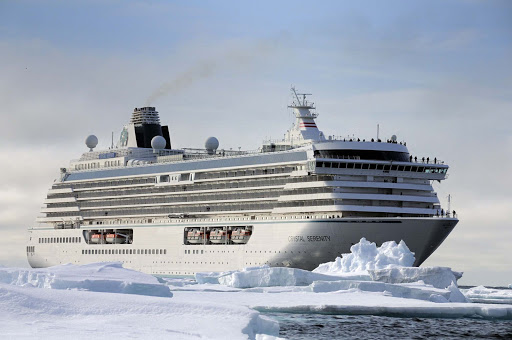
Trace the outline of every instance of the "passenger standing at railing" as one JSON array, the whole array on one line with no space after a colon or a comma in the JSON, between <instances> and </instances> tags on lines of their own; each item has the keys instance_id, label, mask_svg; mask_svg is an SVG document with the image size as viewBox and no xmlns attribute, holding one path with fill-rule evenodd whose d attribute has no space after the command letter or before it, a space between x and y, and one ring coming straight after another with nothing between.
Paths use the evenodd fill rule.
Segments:
<instances>
[{"instance_id":1,"label":"passenger standing at railing","mask_svg":"<svg viewBox=\"0 0 512 340\"><path fill-rule=\"evenodd\" d=\"M422 160L423 164L425 161L425 157L423 157Z\"/></svg>"},{"instance_id":2,"label":"passenger standing at railing","mask_svg":"<svg viewBox=\"0 0 512 340\"><path fill-rule=\"evenodd\" d=\"M427 165L429 162L429 157L427 157Z\"/></svg>"}]
</instances>

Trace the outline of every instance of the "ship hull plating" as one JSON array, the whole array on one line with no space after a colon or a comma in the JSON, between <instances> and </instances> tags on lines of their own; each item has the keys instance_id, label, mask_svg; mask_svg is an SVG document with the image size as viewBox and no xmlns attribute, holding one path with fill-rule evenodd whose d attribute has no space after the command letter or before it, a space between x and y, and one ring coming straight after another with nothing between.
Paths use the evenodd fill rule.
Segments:
<instances>
[{"instance_id":1,"label":"ship hull plating","mask_svg":"<svg viewBox=\"0 0 512 340\"><path fill-rule=\"evenodd\" d=\"M67 263L82 264L109 261L122 261L125 267L152 274L165 275L190 275L197 272L234 270L256 265L284 266L312 270L322 263L332 261L341 254L350 252L350 247L364 237L378 245L391 240L398 242L402 239L416 256L415 266L419 266L435 251L457 224L458 220L454 218L390 218L368 219L349 218L331 219L327 218L319 220L280 220L232 222L175 223L151 225L124 225L117 228L133 228L133 242L129 244L87 244L84 240L84 232L89 228L61 230L57 233L52 229L29 229L29 242L32 252L28 253L29 264L34 268L45 267ZM253 226L253 232L247 244L185 244L184 232L185 228L198 227L238 226L242 224ZM44 241L52 237L56 234L61 236L51 244ZM80 239L79 243L66 243L67 238ZM106 229L115 226L101 226Z\"/></svg>"}]
</instances>

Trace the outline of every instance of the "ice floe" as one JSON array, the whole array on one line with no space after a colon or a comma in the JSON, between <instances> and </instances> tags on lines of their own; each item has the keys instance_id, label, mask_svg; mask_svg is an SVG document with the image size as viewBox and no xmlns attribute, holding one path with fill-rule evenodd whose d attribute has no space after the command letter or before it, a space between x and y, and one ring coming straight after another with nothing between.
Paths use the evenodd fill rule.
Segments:
<instances>
[{"instance_id":1,"label":"ice floe","mask_svg":"<svg viewBox=\"0 0 512 340\"><path fill-rule=\"evenodd\" d=\"M371 270L368 271L372 280L377 281L391 283L408 283L421 281L426 284L438 288L446 288L453 284L456 284L458 279L462 278L462 273L452 271L451 268L445 267L421 267L423 268L415 267L396 267L387 269Z\"/></svg>"},{"instance_id":2,"label":"ice floe","mask_svg":"<svg viewBox=\"0 0 512 340\"><path fill-rule=\"evenodd\" d=\"M211 288L217 286L236 290L232 292L239 303L264 311L295 313L367 314L401 316L450 317L475 317L512 319L512 306L498 306L473 304L457 286L457 281L463 274L446 267L426 267L422 268L410 267L414 262L414 255L404 243L386 242L380 248L363 238L360 242L351 248L352 254L344 254L333 262L322 264L312 272L291 268L270 267L266 266L247 268L239 271L200 273L196 274L196 280L201 285L193 288L206 301L214 290L219 294L229 294L226 290ZM186 287L181 287L181 292L175 291L176 296L181 297Z\"/></svg>"},{"instance_id":3,"label":"ice floe","mask_svg":"<svg viewBox=\"0 0 512 340\"><path fill-rule=\"evenodd\" d=\"M473 302L487 303L500 304L512 304L512 290L508 289L503 289L487 288L484 286L479 286L468 289L461 289L462 293L470 300Z\"/></svg>"},{"instance_id":4,"label":"ice floe","mask_svg":"<svg viewBox=\"0 0 512 340\"><path fill-rule=\"evenodd\" d=\"M172 297L172 293L166 285L161 283L157 278L151 275L128 269L122 267L121 263L112 262L114 263L97 263L82 265L76 265L68 264L47 268L35 269L13 268L0 268L0 282L13 285L22 286L31 286L40 288L61 289L72 289L115 293L134 294L167 297Z\"/></svg>"},{"instance_id":5,"label":"ice floe","mask_svg":"<svg viewBox=\"0 0 512 340\"><path fill-rule=\"evenodd\" d=\"M309 285L315 281L321 280L326 281L332 281L339 280L339 277L316 273L309 271L294 268L274 267L272 268L262 268L245 271L244 270L231 273L227 275L220 276L218 279L219 284L237 288L267 287L276 286L305 286Z\"/></svg>"}]
</instances>

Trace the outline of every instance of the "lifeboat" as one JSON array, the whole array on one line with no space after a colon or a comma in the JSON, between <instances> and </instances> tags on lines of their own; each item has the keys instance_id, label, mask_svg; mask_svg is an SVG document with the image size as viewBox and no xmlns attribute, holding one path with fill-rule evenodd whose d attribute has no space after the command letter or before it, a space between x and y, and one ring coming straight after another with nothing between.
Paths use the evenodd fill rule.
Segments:
<instances>
[{"instance_id":1,"label":"lifeboat","mask_svg":"<svg viewBox=\"0 0 512 340\"><path fill-rule=\"evenodd\" d=\"M252 233L252 231L244 228L236 228L232 231L231 238L231 242L239 244L243 244L247 243Z\"/></svg>"},{"instance_id":2,"label":"lifeboat","mask_svg":"<svg viewBox=\"0 0 512 340\"><path fill-rule=\"evenodd\" d=\"M126 243L126 235L114 233L111 233L106 235L106 243L117 244Z\"/></svg>"},{"instance_id":3,"label":"lifeboat","mask_svg":"<svg viewBox=\"0 0 512 340\"><path fill-rule=\"evenodd\" d=\"M99 243L103 243L104 237L102 234L92 234L90 238L90 243L99 244Z\"/></svg>"},{"instance_id":4,"label":"lifeboat","mask_svg":"<svg viewBox=\"0 0 512 340\"><path fill-rule=\"evenodd\" d=\"M220 228L215 228L210 231L210 236L209 238L211 243L218 244L226 243L227 237L227 231Z\"/></svg>"},{"instance_id":5,"label":"lifeboat","mask_svg":"<svg viewBox=\"0 0 512 340\"><path fill-rule=\"evenodd\" d=\"M192 228L187 232L186 239L188 243L193 244L201 244L203 241L204 236L204 232L198 228Z\"/></svg>"}]
</instances>

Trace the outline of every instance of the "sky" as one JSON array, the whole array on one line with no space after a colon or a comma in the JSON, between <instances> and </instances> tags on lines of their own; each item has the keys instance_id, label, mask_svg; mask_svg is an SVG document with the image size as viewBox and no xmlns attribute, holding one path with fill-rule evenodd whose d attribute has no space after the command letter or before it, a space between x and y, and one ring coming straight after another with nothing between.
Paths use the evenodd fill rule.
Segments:
<instances>
[{"instance_id":1,"label":"sky","mask_svg":"<svg viewBox=\"0 0 512 340\"><path fill-rule=\"evenodd\" d=\"M111 145L111 133L117 139L133 108L148 105L157 106L162 123L169 125L173 147L202 147L209 136L218 137L221 148L256 150L264 138L280 139L292 123L290 86L312 94L319 114L317 125L327 135L373 138L379 123L381 137L398 136L415 156L441 159L450 165L448 180L434 186L445 208L449 193L461 221L442 245L423 266L448 266L463 273L462 284L508 285L512 283L512 126L512 1L447 0L413 1L104 1L5 1L0 1L0 97L2 128L0 139L1 174L0 181L0 265L28 266L25 254L26 228L34 225L47 191L61 168L87 151L84 142L89 133L98 136L100 149Z\"/></svg>"}]
</instances>

